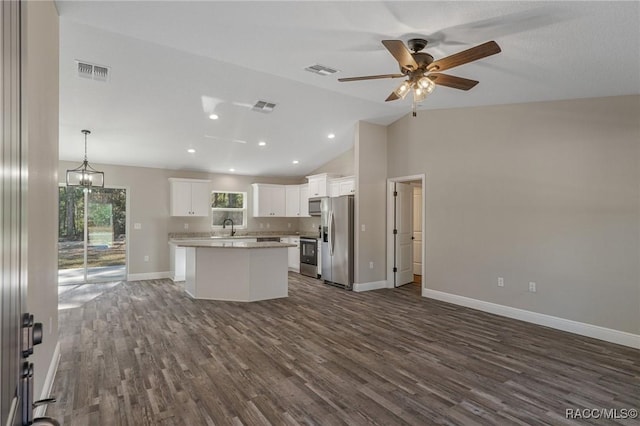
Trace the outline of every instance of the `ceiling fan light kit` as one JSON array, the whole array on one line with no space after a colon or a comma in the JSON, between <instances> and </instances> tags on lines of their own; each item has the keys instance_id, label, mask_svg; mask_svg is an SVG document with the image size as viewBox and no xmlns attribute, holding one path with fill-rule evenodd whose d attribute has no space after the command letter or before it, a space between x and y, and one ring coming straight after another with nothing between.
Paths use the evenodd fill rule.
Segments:
<instances>
[{"instance_id":1,"label":"ceiling fan light kit","mask_svg":"<svg viewBox=\"0 0 640 426\"><path fill-rule=\"evenodd\" d=\"M389 52L398 62L401 74L390 74L343 78L337 80L343 82L377 79L406 77L408 78L387 97L386 102L405 98L409 92L413 92L412 107L412 115L416 117L416 105L424 100L434 90L435 84L466 91L477 85L478 81L467 79L438 72L484 58L501 52L499 45L494 41L490 41L463 51L435 61L432 55L422 51L428 43L427 39L415 38L407 41L407 46L400 40L383 40L382 43Z\"/></svg>"}]
</instances>

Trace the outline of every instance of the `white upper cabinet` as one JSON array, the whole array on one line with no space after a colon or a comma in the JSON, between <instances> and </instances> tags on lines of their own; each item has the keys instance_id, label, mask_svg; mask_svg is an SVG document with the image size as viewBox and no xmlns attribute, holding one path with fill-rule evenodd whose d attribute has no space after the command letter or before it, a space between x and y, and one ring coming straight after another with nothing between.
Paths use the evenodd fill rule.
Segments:
<instances>
[{"instance_id":1,"label":"white upper cabinet","mask_svg":"<svg viewBox=\"0 0 640 426\"><path fill-rule=\"evenodd\" d=\"M300 209L301 205L300 198L300 185L287 185L286 188L285 200L286 202L286 211L285 213L287 217L300 217L301 215Z\"/></svg>"},{"instance_id":2,"label":"white upper cabinet","mask_svg":"<svg viewBox=\"0 0 640 426\"><path fill-rule=\"evenodd\" d=\"M350 176L330 180L330 196L335 197L345 195L351 195L355 194L355 176Z\"/></svg>"},{"instance_id":3,"label":"white upper cabinet","mask_svg":"<svg viewBox=\"0 0 640 426\"><path fill-rule=\"evenodd\" d=\"M286 213L286 193L284 185L263 184L259 184L252 184L253 192L253 217L284 217Z\"/></svg>"},{"instance_id":4,"label":"white upper cabinet","mask_svg":"<svg viewBox=\"0 0 640 426\"><path fill-rule=\"evenodd\" d=\"M330 193L329 188L329 179L339 176L332 174L324 173L322 174L307 176L309 188L309 198L329 196Z\"/></svg>"},{"instance_id":5,"label":"white upper cabinet","mask_svg":"<svg viewBox=\"0 0 640 426\"><path fill-rule=\"evenodd\" d=\"M309 189L308 184L303 184L299 186L300 190L300 217L309 217Z\"/></svg>"},{"instance_id":6,"label":"white upper cabinet","mask_svg":"<svg viewBox=\"0 0 640 426\"><path fill-rule=\"evenodd\" d=\"M171 216L209 217L209 185L210 181L205 180L170 178L170 210Z\"/></svg>"}]
</instances>

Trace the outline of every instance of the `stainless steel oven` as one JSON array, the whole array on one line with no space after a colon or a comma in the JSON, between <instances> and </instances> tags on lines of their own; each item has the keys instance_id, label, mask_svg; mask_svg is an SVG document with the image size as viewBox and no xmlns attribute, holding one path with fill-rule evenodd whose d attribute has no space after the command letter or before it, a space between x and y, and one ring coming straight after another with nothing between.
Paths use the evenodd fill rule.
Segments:
<instances>
[{"instance_id":1,"label":"stainless steel oven","mask_svg":"<svg viewBox=\"0 0 640 426\"><path fill-rule=\"evenodd\" d=\"M308 237L300 237L300 273L317 279L317 239Z\"/></svg>"}]
</instances>

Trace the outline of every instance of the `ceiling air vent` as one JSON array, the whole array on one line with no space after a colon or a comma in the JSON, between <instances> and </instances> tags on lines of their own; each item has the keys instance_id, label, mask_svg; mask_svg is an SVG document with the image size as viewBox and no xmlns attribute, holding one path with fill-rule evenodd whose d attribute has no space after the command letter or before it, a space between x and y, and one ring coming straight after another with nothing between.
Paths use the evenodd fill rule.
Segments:
<instances>
[{"instance_id":1,"label":"ceiling air vent","mask_svg":"<svg viewBox=\"0 0 640 426\"><path fill-rule=\"evenodd\" d=\"M258 100L255 104L251 109L253 111L264 113L270 113L275 109L276 105L277 104L266 101Z\"/></svg>"},{"instance_id":2,"label":"ceiling air vent","mask_svg":"<svg viewBox=\"0 0 640 426\"><path fill-rule=\"evenodd\" d=\"M324 76L326 76L334 74L338 72L338 70L318 64L314 65L312 65L305 68L305 70L311 72Z\"/></svg>"},{"instance_id":3,"label":"ceiling air vent","mask_svg":"<svg viewBox=\"0 0 640 426\"><path fill-rule=\"evenodd\" d=\"M106 82L109 78L110 69L109 67L93 64L83 61L76 61L77 66L78 76L80 77Z\"/></svg>"}]
</instances>

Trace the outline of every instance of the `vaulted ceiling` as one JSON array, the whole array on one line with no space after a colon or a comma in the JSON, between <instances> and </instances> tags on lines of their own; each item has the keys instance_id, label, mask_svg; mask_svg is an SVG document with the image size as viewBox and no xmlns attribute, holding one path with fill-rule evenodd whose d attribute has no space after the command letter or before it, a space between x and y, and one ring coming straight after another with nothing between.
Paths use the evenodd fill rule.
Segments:
<instances>
[{"instance_id":1,"label":"vaulted ceiling","mask_svg":"<svg viewBox=\"0 0 640 426\"><path fill-rule=\"evenodd\" d=\"M89 155L90 162L195 170L253 175L302 176L352 147L355 125L358 119L386 125L411 112L410 100L384 101L400 80L379 80L339 83L337 77L398 73L398 64L380 42L385 39L425 38L430 42L425 50L438 59L493 39L502 47L502 53L446 71L454 75L481 81L468 93L440 86L420 105L418 114L437 109L633 94L640 94L640 2L432 2L320 1L290 2L88 1L56 1L61 21L60 92L60 159L81 160L83 153L81 128L90 128ZM109 67L109 79L105 82L79 77L76 60ZM303 69L316 63L340 70L332 76L317 75ZM277 107L269 114L250 110L257 100L273 102ZM215 111L218 120L208 118Z\"/></svg>"}]
</instances>

